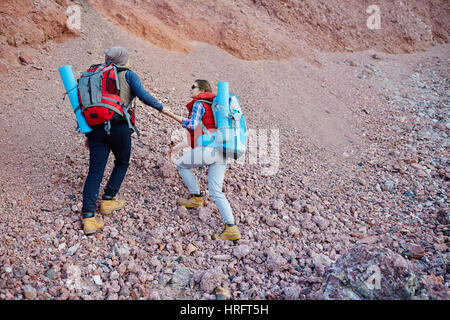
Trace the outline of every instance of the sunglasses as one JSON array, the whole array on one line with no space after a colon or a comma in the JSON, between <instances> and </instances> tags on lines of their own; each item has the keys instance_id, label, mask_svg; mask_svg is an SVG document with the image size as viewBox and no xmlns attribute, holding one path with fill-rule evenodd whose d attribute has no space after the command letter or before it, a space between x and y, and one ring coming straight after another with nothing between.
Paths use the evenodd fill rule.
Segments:
<instances>
[{"instance_id":1,"label":"sunglasses","mask_svg":"<svg viewBox=\"0 0 450 320\"><path fill-rule=\"evenodd\" d=\"M191 88L192 90L196 88L198 88L198 86L192 85Z\"/></svg>"}]
</instances>

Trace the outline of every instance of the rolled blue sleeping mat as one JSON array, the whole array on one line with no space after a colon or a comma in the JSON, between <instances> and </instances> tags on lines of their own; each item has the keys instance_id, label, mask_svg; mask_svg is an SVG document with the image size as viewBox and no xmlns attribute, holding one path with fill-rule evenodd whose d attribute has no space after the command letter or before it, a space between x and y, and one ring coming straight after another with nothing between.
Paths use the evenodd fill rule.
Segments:
<instances>
[{"instance_id":1,"label":"rolled blue sleeping mat","mask_svg":"<svg viewBox=\"0 0 450 320\"><path fill-rule=\"evenodd\" d=\"M216 121L217 121L216 125L218 130L219 135L222 141L228 141L230 138L230 128L228 116L229 116L229 100L230 96L229 91L229 83L220 81L218 83L218 88L216 98L215 98L217 102L220 109L221 116L217 116Z\"/></svg>"},{"instance_id":2,"label":"rolled blue sleeping mat","mask_svg":"<svg viewBox=\"0 0 450 320\"><path fill-rule=\"evenodd\" d=\"M76 119L81 133L88 133L93 130L89 126L84 116L79 108L80 104L78 96L78 87L72 69L71 65L67 65L59 68L58 70L62 79L66 92L68 96L73 109L75 113Z\"/></svg>"}]
</instances>

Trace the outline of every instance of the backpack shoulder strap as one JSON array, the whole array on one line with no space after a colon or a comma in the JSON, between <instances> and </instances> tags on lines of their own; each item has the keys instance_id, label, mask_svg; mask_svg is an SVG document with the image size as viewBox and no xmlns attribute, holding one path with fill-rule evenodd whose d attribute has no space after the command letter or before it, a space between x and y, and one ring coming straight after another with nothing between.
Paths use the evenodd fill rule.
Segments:
<instances>
[{"instance_id":1,"label":"backpack shoulder strap","mask_svg":"<svg viewBox=\"0 0 450 320\"><path fill-rule=\"evenodd\" d=\"M200 99L195 101L197 102L198 101L208 103L206 104L211 104L212 106L212 101Z\"/></svg>"},{"instance_id":2,"label":"backpack shoulder strap","mask_svg":"<svg viewBox=\"0 0 450 320\"><path fill-rule=\"evenodd\" d=\"M115 65L115 66L117 70L117 72L129 71L130 69L129 68L121 67Z\"/></svg>"}]
</instances>

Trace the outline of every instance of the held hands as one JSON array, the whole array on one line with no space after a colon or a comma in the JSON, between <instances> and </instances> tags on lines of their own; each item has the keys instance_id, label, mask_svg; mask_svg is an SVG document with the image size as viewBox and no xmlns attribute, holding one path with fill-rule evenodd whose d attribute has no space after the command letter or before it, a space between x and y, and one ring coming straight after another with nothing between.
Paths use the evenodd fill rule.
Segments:
<instances>
[{"instance_id":1,"label":"held hands","mask_svg":"<svg viewBox=\"0 0 450 320\"><path fill-rule=\"evenodd\" d=\"M169 116L173 115L173 114L170 108L166 107L164 107L163 110L162 110L159 112L165 115Z\"/></svg>"}]
</instances>

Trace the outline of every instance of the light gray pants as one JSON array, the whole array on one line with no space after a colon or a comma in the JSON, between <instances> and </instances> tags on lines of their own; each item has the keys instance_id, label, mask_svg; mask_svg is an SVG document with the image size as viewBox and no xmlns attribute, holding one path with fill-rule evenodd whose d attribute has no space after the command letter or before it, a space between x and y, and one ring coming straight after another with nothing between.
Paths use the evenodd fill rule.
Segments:
<instances>
[{"instance_id":1,"label":"light gray pants","mask_svg":"<svg viewBox=\"0 0 450 320\"><path fill-rule=\"evenodd\" d=\"M226 169L226 159L224 159L221 153L210 147L197 147L184 154L177 162L177 168L186 186L191 194L199 194L200 192L196 177L192 171L192 168L197 168L207 166L209 166L208 179L208 186L209 194L217 206L225 223L234 224L234 218L231 207L228 201L222 191L224 176Z\"/></svg>"}]
</instances>

